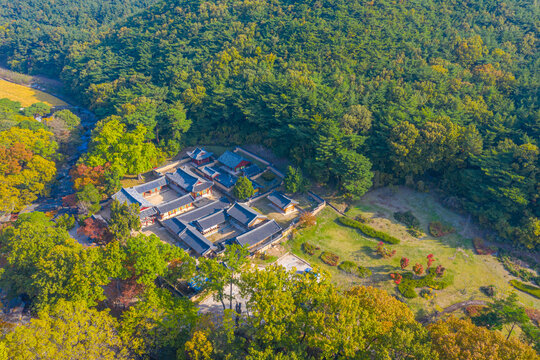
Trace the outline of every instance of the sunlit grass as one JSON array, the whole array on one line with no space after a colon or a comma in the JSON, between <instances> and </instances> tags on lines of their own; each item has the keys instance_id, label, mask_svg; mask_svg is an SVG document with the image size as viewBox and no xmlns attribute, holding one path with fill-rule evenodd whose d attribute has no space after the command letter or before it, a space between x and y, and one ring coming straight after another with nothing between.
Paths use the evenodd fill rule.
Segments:
<instances>
[{"instance_id":1,"label":"sunlit grass","mask_svg":"<svg viewBox=\"0 0 540 360\"><path fill-rule=\"evenodd\" d=\"M22 107L26 107L38 102L42 102L52 106L66 106L67 103L47 93L28 87L16 84L0 79L0 98L7 98L11 100L20 102Z\"/></svg>"}]
</instances>

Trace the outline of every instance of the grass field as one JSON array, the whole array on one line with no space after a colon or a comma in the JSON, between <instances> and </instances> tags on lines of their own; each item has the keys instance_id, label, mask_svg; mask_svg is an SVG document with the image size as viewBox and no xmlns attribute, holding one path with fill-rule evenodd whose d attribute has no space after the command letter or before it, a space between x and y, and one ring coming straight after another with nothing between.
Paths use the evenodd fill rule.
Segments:
<instances>
[{"instance_id":1,"label":"grass field","mask_svg":"<svg viewBox=\"0 0 540 360\"><path fill-rule=\"evenodd\" d=\"M426 268L426 256L432 252L435 258L434 266L440 264L447 268L447 274L454 276L454 284L443 290L437 291L437 296L429 301L420 297L406 301L415 312L421 309L439 310L460 301L489 299L479 290L480 286L494 285L499 294L508 294L513 290L508 281L514 279L493 256L479 256L474 253L470 236L479 231L464 217L441 206L430 195L402 189L394 193L389 193L383 189L370 192L361 200L351 205L347 211L351 216L361 214L372 218L370 225L403 240L399 245L387 245L392 249L396 249L397 253L392 259L382 259L374 251L378 241L364 236L357 230L343 226L337 222L338 214L328 206L317 217L317 225L312 228L299 231L286 246L293 253L307 260L312 264L330 272L335 283L344 288L354 285L370 285L385 289L391 294L398 294L396 286L389 277L390 272L401 271L399 263L402 256L410 259L409 270L416 263L421 263ZM441 220L451 224L457 229L456 233L436 239L427 235L418 240L408 234L405 227L393 220L392 213L398 210L411 210L420 221L425 232L430 221ZM319 259L320 253L328 250L340 256L340 261L349 260L370 268L373 274L370 278L362 279L343 273L335 267L328 266ZM524 293L518 293L519 299L527 307L540 308L540 301ZM302 252L301 244L306 241L322 248L313 257Z\"/></svg>"},{"instance_id":2,"label":"grass field","mask_svg":"<svg viewBox=\"0 0 540 360\"><path fill-rule=\"evenodd\" d=\"M67 105L65 102L47 93L21 85L16 84L0 79L0 98L7 98L11 100L20 102L23 107L26 107L38 102L42 102L52 106L63 106Z\"/></svg>"}]
</instances>

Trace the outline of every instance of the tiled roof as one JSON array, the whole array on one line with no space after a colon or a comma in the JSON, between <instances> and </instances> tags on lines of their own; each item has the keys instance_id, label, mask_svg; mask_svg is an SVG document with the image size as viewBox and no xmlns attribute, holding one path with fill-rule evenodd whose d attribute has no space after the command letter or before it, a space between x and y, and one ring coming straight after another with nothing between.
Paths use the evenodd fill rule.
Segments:
<instances>
[{"instance_id":1,"label":"tiled roof","mask_svg":"<svg viewBox=\"0 0 540 360\"><path fill-rule=\"evenodd\" d=\"M213 227L217 225L221 224L225 222L227 218L227 216L224 210L222 210L215 213L199 219L194 222L195 226L201 230L202 231L204 231Z\"/></svg>"},{"instance_id":2,"label":"tiled roof","mask_svg":"<svg viewBox=\"0 0 540 360\"><path fill-rule=\"evenodd\" d=\"M296 205L299 203L298 202L291 199L280 192L278 191L273 191L272 193L267 196L268 200L269 200L276 205L282 209L284 209L288 206L292 205Z\"/></svg>"},{"instance_id":3,"label":"tiled roof","mask_svg":"<svg viewBox=\"0 0 540 360\"><path fill-rule=\"evenodd\" d=\"M143 184L138 186L133 187L134 190L141 194L161 187L167 185L167 180L165 176L161 176L161 177L152 181Z\"/></svg>"},{"instance_id":4,"label":"tiled roof","mask_svg":"<svg viewBox=\"0 0 540 360\"><path fill-rule=\"evenodd\" d=\"M149 208L148 208L140 212L139 217L141 220L154 215L157 213L156 209L153 207Z\"/></svg>"},{"instance_id":5,"label":"tiled roof","mask_svg":"<svg viewBox=\"0 0 540 360\"><path fill-rule=\"evenodd\" d=\"M189 192L198 192L210 188L213 184L210 182L197 176L190 171L186 168L179 168L173 173L168 173L165 175L169 180L177 185L181 188Z\"/></svg>"},{"instance_id":6,"label":"tiled roof","mask_svg":"<svg viewBox=\"0 0 540 360\"><path fill-rule=\"evenodd\" d=\"M190 211L184 214L177 216L176 218L187 223L194 221L214 213L220 210L227 208L230 204L227 198L224 197L219 200L214 201L206 205L196 209Z\"/></svg>"},{"instance_id":7,"label":"tiled roof","mask_svg":"<svg viewBox=\"0 0 540 360\"><path fill-rule=\"evenodd\" d=\"M200 171L204 172L203 173L211 178L220 174L220 172L216 169L210 166L205 166L201 168L200 167Z\"/></svg>"},{"instance_id":8,"label":"tiled roof","mask_svg":"<svg viewBox=\"0 0 540 360\"><path fill-rule=\"evenodd\" d=\"M161 204L156 207L158 212L161 214L163 214L181 207L194 202L194 198L189 194L187 194L171 201L163 204Z\"/></svg>"},{"instance_id":9,"label":"tiled roof","mask_svg":"<svg viewBox=\"0 0 540 360\"><path fill-rule=\"evenodd\" d=\"M225 151L218 159L219 162L227 166L232 169L233 169L237 166L243 161L247 161L241 156L237 154L230 151Z\"/></svg>"},{"instance_id":10,"label":"tiled roof","mask_svg":"<svg viewBox=\"0 0 540 360\"><path fill-rule=\"evenodd\" d=\"M266 218L248 206L237 202L227 210L227 214L233 218L240 223L247 227L257 218Z\"/></svg>"},{"instance_id":11,"label":"tiled roof","mask_svg":"<svg viewBox=\"0 0 540 360\"><path fill-rule=\"evenodd\" d=\"M231 175L225 172L220 172L218 176L214 180L221 184L227 188L230 188L234 186L237 180L237 177Z\"/></svg>"},{"instance_id":12,"label":"tiled roof","mask_svg":"<svg viewBox=\"0 0 540 360\"><path fill-rule=\"evenodd\" d=\"M216 249L214 245L201 234L200 232L190 225L182 221L177 218L172 218L162 222L165 227L171 232L176 235L178 239L199 255L203 256L209 252Z\"/></svg>"},{"instance_id":13,"label":"tiled roof","mask_svg":"<svg viewBox=\"0 0 540 360\"><path fill-rule=\"evenodd\" d=\"M142 207L153 207L153 205L145 199L140 193L136 191L132 188L123 188L111 197L117 200L121 203L129 203L127 204L138 203Z\"/></svg>"},{"instance_id":14,"label":"tiled roof","mask_svg":"<svg viewBox=\"0 0 540 360\"><path fill-rule=\"evenodd\" d=\"M238 244L242 246L247 245L249 248L265 240L270 237L279 233L283 229L274 221L276 220L271 220L261 225L256 228L236 237L235 239Z\"/></svg>"},{"instance_id":15,"label":"tiled roof","mask_svg":"<svg viewBox=\"0 0 540 360\"><path fill-rule=\"evenodd\" d=\"M257 175L263 171L261 168L259 168L256 164L252 164L254 165L251 165L242 170L245 176L249 178L254 176Z\"/></svg>"},{"instance_id":16,"label":"tiled roof","mask_svg":"<svg viewBox=\"0 0 540 360\"><path fill-rule=\"evenodd\" d=\"M192 151L187 153L187 154L191 159L198 160L204 160L212 156L213 154L212 152L208 152L202 148L197 148Z\"/></svg>"}]
</instances>

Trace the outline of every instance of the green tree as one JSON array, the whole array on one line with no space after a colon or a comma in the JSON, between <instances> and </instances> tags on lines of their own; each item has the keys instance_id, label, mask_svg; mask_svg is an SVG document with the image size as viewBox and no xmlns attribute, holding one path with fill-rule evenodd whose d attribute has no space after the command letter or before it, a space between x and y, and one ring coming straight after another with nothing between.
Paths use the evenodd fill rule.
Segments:
<instances>
[{"instance_id":1,"label":"green tree","mask_svg":"<svg viewBox=\"0 0 540 360\"><path fill-rule=\"evenodd\" d=\"M222 304L224 311L226 308L226 301L229 301L229 309L233 309L233 286L238 285L238 276L243 267L247 262L247 257L250 253L247 249L236 244L227 246L223 258L219 261L215 259L201 258L199 261L199 272L200 276L198 278L201 286L214 292L214 298Z\"/></svg>"},{"instance_id":2,"label":"green tree","mask_svg":"<svg viewBox=\"0 0 540 360\"><path fill-rule=\"evenodd\" d=\"M71 130L79 126L81 121L79 117L72 113L70 110L65 109L55 112L53 116L57 119L62 121L68 130Z\"/></svg>"},{"instance_id":3,"label":"green tree","mask_svg":"<svg viewBox=\"0 0 540 360\"><path fill-rule=\"evenodd\" d=\"M3 254L7 262L0 277L0 284L11 296L27 294L38 308L51 304L63 299L70 300L83 300L93 304L103 299L103 291L102 286L109 282L109 272L101 266L100 254L97 249L93 248L86 249L69 236L65 228L57 226L42 213L21 214L14 227L6 229L0 236Z\"/></svg>"},{"instance_id":4,"label":"green tree","mask_svg":"<svg viewBox=\"0 0 540 360\"><path fill-rule=\"evenodd\" d=\"M109 224L109 229L114 237L119 240L126 240L130 235L132 230L139 230L141 226L139 215L139 206L135 204L128 205L127 203L121 203L114 199L111 205L111 212Z\"/></svg>"},{"instance_id":5,"label":"green tree","mask_svg":"<svg viewBox=\"0 0 540 360\"><path fill-rule=\"evenodd\" d=\"M490 329L502 329L504 325L511 325L506 339L510 338L516 325L521 325L529 323L529 318L522 307L518 305L518 299L517 294L513 292L507 298L495 300L493 303L489 304L488 309L484 311L479 315L472 318L473 322L478 326L484 326Z\"/></svg>"},{"instance_id":6,"label":"green tree","mask_svg":"<svg viewBox=\"0 0 540 360\"><path fill-rule=\"evenodd\" d=\"M27 116L43 116L50 113L51 109L52 108L48 105L42 102L37 102L39 103L35 103L24 109L24 115Z\"/></svg>"},{"instance_id":7,"label":"green tree","mask_svg":"<svg viewBox=\"0 0 540 360\"><path fill-rule=\"evenodd\" d=\"M244 176L242 176L237 179L235 186L234 184L233 193L233 194L237 199L242 200L246 200L250 198L254 195L254 189L251 180Z\"/></svg>"},{"instance_id":8,"label":"green tree","mask_svg":"<svg viewBox=\"0 0 540 360\"><path fill-rule=\"evenodd\" d=\"M75 225L76 220L74 216L68 214L64 214L59 216L56 218L56 223L57 227L63 228L67 230L71 230Z\"/></svg>"},{"instance_id":9,"label":"green tree","mask_svg":"<svg viewBox=\"0 0 540 360\"><path fill-rule=\"evenodd\" d=\"M83 302L73 302L61 301L57 304L39 312L37 318L32 319L30 323L18 326L4 336L3 342L9 355L9 359L20 360L33 358L62 360L81 359L93 360L122 359L129 359L128 354L122 341L117 334L118 325L115 319L105 311L101 312L90 308Z\"/></svg>"},{"instance_id":10,"label":"green tree","mask_svg":"<svg viewBox=\"0 0 540 360\"><path fill-rule=\"evenodd\" d=\"M287 192L292 193L304 192L307 187L307 180L304 178L300 169L295 167L289 166L284 180L284 186Z\"/></svg>"},{"instance_id":11,"label":"green tree","mask_svg":"<svg viewBox=\"0 0 540 360\"><path fill-rule=\"evenodd\" d=\"M337 163L335 167L341 186L346 193L357 198L360 197L366 193L372 185L373 174L371 170L371 162L363 155L351 150L342 150L335 156L337 157L336 161Z\"/></svg>"},{"instance_id":12,"label":"green tree","mask_svg":"<svg viewBox=\"0 0 540 360\"><path fill-rule=\"evenodd\" d=\"M176 352L182 350L198 320L197 309L192 301L186 298L180 298L172 295L168 290L160 289L149 289L143 295L139 301L122 315L120 334L132 352L139 356L164 357L175 358Z\"/></svg>"},{"instance_id":13,"label":"green tree","mask_svg":"<svg viewBox=\"0 0 540 360\"><path fill-rule=\"evenodd\" d=\"M91 215L99 211L101 207L100 208L101 195L96 187L92 184L86 184L81 190L76 193L77 199L77 207L79 208L79 212L85 215Z\"/></svg>"},{"instance_id":14,"label":"green tree","mask_svg":"<svg viewBox=\"0 0 540 360\"><path fill-rule=\"evenodd\" d=\"M368 132L371 128L372 122L373 121L372 114L365 106L359 105L354 105L349 108L349 110L343 115L342 122L343 129L346 134L353 134L364 133Z\"/></svg>"}]
</instances>

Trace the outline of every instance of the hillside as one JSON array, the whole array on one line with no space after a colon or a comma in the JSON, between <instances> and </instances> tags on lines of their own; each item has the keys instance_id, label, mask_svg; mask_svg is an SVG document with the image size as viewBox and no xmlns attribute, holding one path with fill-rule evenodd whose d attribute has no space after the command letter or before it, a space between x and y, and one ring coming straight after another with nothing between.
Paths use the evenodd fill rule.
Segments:
<instances>
[{"instance_id":1,"label":"hillside","mask_svg":"<svg viewBox=\"0 0 540 360\"><path fill-rule=\"evenodd\" d=\"M335 184L348 193L358 197L371 185L370 162L376 185L407 183L422 190L428 182L448 191L448 204L475 214L483 224L495 227L503 237L535 248L540 242L540 209L538 183L540 125L538 115L539 56L537 23L539 10L531 1L478 1L467 2L415 0L406 2L314 1L195 1L178 0L159 3L102 34L98 41L74 48L62 75L69 87L102 117L116 113L122 107L150 106L162 113L182 102L193 125L184 143L213 139L221 143L262 142L303 167L318 182ZM147 125L150 133L155 133L161 147L180 140L171 136L174 125L166 115Z\"/></svg>"},{"instance_id":2,"label":"hillside","mask_svg":"<svg viewBox=\"0 0 540 360\"><path fill-rule=\"evenodd\" d=\"M98 32L118 19L131 15L153 3L153 0L61 0L57 1L37 0L14 1L6 0L0 0L0 62L7 62L13 70L27 73L57 76L63 66L65 57L70 46L77 42L90 41Z\"/></svg>"}]
</instances>

